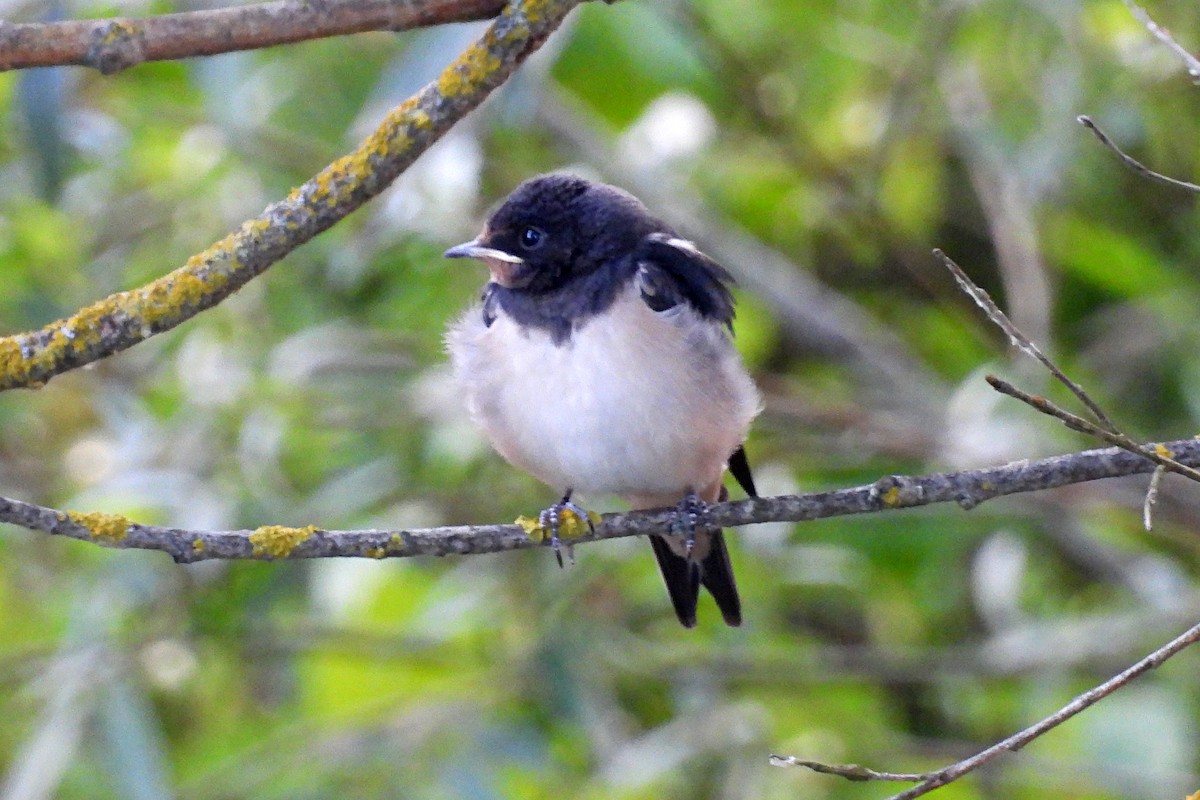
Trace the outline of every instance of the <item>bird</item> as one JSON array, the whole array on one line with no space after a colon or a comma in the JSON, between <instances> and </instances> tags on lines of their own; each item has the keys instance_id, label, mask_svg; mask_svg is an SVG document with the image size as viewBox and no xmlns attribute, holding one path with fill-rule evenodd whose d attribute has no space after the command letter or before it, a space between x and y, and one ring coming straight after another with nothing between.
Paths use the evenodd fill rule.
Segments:
<instances>
[{"instance_id":1,"label":"bird","mask_svg":"<svg viewBox=\"0 0 1200 800\"><path fill-rule=\"evenodd\" d=\"M704 523L707 506L729 497L722 480L727 467L750 497L757 495L743 445L762 403L757 389L733 344L734 302L731 273L650 212L643 203L624 190L567 173L550 173L525 180L491 213L478 237L444 251L445 258L472 258L487 266L489 278L477 302L449 325L445 341L455 380L472 418L501 457L563 495L539 517L549 525L558 558L558 525L567 509L587 520L572 494L619 496L634 509L673 508L670 533L649 537L679 623L694 628L701 585L708 590L728 626L742 624L741 603L722 530Z\"/></svg>"}]
</instances>

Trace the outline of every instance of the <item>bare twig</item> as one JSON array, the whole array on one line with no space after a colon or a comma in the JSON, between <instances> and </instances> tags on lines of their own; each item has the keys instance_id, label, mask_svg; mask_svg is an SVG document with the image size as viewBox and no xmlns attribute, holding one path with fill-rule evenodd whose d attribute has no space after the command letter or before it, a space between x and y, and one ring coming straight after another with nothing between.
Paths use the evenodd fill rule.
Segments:
<instances>
[{"instance_id":1,"label":"bare twig","mask_svg":"<svg viewBox=\"0 0 1200 800\"><path fill-rule=\"evenodd\" d=\"M1090 397L1083 388L1072 380L1011 322L986 291L974 283L959 266L940 249L935 249L933 253L951 272L962 289L1008 337L1012 344L1040 362L1088 408L1105 428L1115 431L1115 426L1105 413Z\"/></svg>"},{"instance_id":2,"label":"bare twig","mask_svg":"<svg viewBox=\"0 0 1200 800\"><path fill-rule=\"evenodd\" d=\"M1099 438L1125 450L1140 455L1166 469L1196 481L1200 481L1200 471L1176 461L1170 448L1160 444L1149 447L1141 444L1122 433L1107 430L1061 408L1045 398L1024 392L998 377L990 375L985 378L989 384L998 391L1026 403L1040 412L1059 419L1071 429Z\"/></svg>"},{"instance_id":3,"label":"bare twig","mask_svg":"<svg viewBox=\"0 0 1200 800\"><path fill-rule=\"evenodd\" d=\"M877 772L853 765L847 767L772 755L772 763L781 766L804 766L817 771L841 776L853 780L903 780L922 781L919 785L888 798L888 800L912 800L954 781L988 763L1006 752L1016 752L1026 745L1064 722L1180 652L1200 640L1200 625L1196 625L1181 635L1107 681L1081 694L1053 714L1009 737L969 757L939 770L904 777L902 773Z\"/></svg>"},{"instance_id":4,"label":"bare twig","mask_svg":"<svg viewBox=\"0 0 1200 800\"><path fill-rule=\"evenodd\" d=\"M770 755L768 764L778 767L803 767L819 773L836 775L852 781L875 781L916 782L928 779L930 773L903 773L881 772L854 764L845 765L829 764L788 756Z\"/></svg>"},{"instance_id":5,"label":"bare twig","mask_svg":"<svg viewBox=\"0 0 1200 800\"><path fill-rule=\"evenodd\" d=\"M7 23L0 19L0 71L57 65L90 66L107 75L144 62L203 56L368 31L385 30L397 31L444 23L486 19L498 15L504 7L504 0L338 0L316 3L305 0L278 0L253 5L169 14L143 19L118 18L37 23Z\"/></svg>"},{"instance_id":6,"label":"bare twig","mask_svg":"<svg viewBox=\"0 0 1200 800\"><path fill-rule=\"evenodd\" d=\"M1074 430L1091 435L1146 458L1166 469L1200 482L1200 472L1173 459L1173 454L1161 445L1146 447L1119 430L1100 407L1091 398L1084 389L1072 380L1011 322L986 292L972 281L959 266L939 249L934 249L934 254L951 272L962 289L1009 338L1012 344L1040 362L1094 414L1100 425L1088 421L1057 406L1046 398L1026 393L998 377L989 375L986 379L995 390L1024 402L1042 413L1055 417Z\"/></svg>"},{"instance_id":7,"label":"bare twig","mask_svg":"<svg viewBox=\"0 0 1200 800\"><path fill-rule=\"evenodd\" d=\"M1149 32L1170 49L1183 61L1189 75L1194 79L1200 79L1200 61L1196 58L1185 48L1178 43L1167 30L1156 23L1145 10L1131 0L1122 0L1133 15Z\"/></svg>"},{"instance_id":8,"label":"bare twig","mask_svg":"<svg viewBox=\"0 0 1200 800\"><path fill-rule=\"evenodd\" d=\"M191 258L183 267L139 289L115 294L41 330L0 338L0 390L38 386L56 375L119 352L174 326L217 304L301 244L323 232L389 186L420 154L493 91L535 50L580 0L514 0L479 40L466 49L438 78L388 114L379 127L354 151L341 158L215 245Z\"/></svg>"},{"instance_id":9,"label":"bare twig","mask_svg":"<svg viewBox=\"0 0 1200 800\"><path fill-rule=\"evenodd\" d=\"M1149 532L1153 530L1153 509L1157 501L1161 479L1166 470L1163 465L1159 465L1152 474L1145 498L1143 508L1143 524L1146 531Z\"/></svg>"},{"instance_id":10,"label":"bare twig","mask_svg":"<svg viewBox=\"0 0 1200 800\"><path fill-rule=\"evenodd\" d=\"M313 525L297 528L266 525L254 531L196 531L137 524L121 516L62 511L0 497L0 520L29 529L119 548L163 551L180 563L214 559L254 559L350 557L377 558L489 553L539 546L516 524L447 527L410 530L325 530ZM795 522L952 502L967 510L991 498L1102 479L1150 472L1155 467L1147 457L1115 447L988 468L915 477L889 476L868 485L825 492L754 499L714 505L706 518L715 526L732 527L764 522ZM608 514L594 531L571 541L576 544L621 537L670 532L674 516L671 509ZM1180 463L1200 464L1200 440L1188 439L1164 444Z\"/></svg>"},{"instance_id":11,"label":"bare twig","mask_svg":"<svg viewBox=\"0 0 1200 800\"><path fill-rule=\"evenodd\" d=\"M1108 148L1127 166L1134 171L1143 176L1177 188L1181 188L1193 192L1200 193L1200 185L1176 179L1151 170L1121 150L1111 139L1090 117L1082 115L1077 117L1078 122L1090 130L1101 143Z\"/></svg>"},{"instance_id":12,"label":"bare twig","mask_svg":"<svg viewBox=\"0 0 1200 800\"><path fill-rule=\"evenodd\" d=\"M1109 680L1081 694L1052 715L972 756L934 773L920 784L887 800L913 800L986 764L1005 752L1016 752L1029 743L1114 692L1141 675L1157 667L1170 658L1200 640L1200 625L1196 625L1181 635Z\"/></svg>"}]
</instances>

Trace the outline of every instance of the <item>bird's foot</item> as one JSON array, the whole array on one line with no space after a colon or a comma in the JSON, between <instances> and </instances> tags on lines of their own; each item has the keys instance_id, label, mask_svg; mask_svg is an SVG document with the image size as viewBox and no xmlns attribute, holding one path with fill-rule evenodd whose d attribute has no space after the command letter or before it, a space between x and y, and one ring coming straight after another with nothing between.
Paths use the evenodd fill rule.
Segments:
<instances>
[{"instance_id":1,"label":"bird's foot","mask_svg":"<svg viewBox=\"0 0 1200 800\"><path fill-rule=\"evenodd\" d=\"M683 538L687 558L690 559L695 545L697 530L705 525L701 524L708 511L708 504L701 500L694 490L689 490L676 506L670 526L672 534Z\"/></svg>"},{"instance_id":2,"label":"bird's foot","mask_svg":"<svg viewBox=\"0 0 1200 800\"><path fill-rule=\"evenodd\" d=\"M539 543L548 538L561 568L563 565L562 551L564 547L563 539L574 539L593 531L600 520L600 515L585 510L570 500L570 491L558 502L541 512L536 519L521 516L516 521L533 541ZM564 545L572 564L574 559L572 546L569 542Z\"/></svg>"},{"instance_id":3,"label":"bird's foot","mask_svg":"<svg viewBox=\"0 0 1200 800\"><path fill-rule=\"evenodd\" d=\"M563 566L562 548L560 538L560 533L566 538L574 538L595 530L590 514L569 499L572 492L568 491L561 500L543 511L539 515L539 522L544 531L549 531L551 545L560 568ZM570 562L574 563L573 547L568 543L566 548Z\"/></svg>"}]
</instances>

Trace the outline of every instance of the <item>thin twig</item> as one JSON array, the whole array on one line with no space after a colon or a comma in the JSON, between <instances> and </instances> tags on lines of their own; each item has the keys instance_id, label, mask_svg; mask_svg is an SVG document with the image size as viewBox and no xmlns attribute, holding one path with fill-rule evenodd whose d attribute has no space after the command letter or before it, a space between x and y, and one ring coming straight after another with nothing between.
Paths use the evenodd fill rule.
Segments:
<instances>
[{"instance_id":1,"label":"thin twig","mask_svg":"<svg viewBox=\"0 0 1200 800\"><path fill-rule=\"evenodd\" d=\"M1008 337L1011 343L1040 362L1088 408L1105 428L1115 431L1115 426L1102 409L1095 403L1081 386L1072 380L1011 322L986 291L974 283L959 266L940 249L935 249L933 253L953 275L962 289Z\"/></svg>"},{"instance_id":2,"label":"thin twig","mask_svg":"<svg viewBox=\"0 0 1200 800\"><path fill-rule=\"evenodd\" d=\"M126 349L158 333L174 327L218 303L305 242L329 228L388 187L415 159L506 80L581 0L515 0L491 26L432 82L387 115L378 128L353 152L337 160L258 216L169 274L138 289L117 293L39 330L0 338L0 390L40 386L52 377Z\"/></svg>"},{"instance_id":3,"label":"thin twig","mask_svg":"<svg viewBox=\"0 0 1200 800\"><path fill-rule=\"evenodd\" d=\"M1178 43L1167 30L1156 23L1145 10L1131 0L1122 0L1133 15L1149 32L1181 58L1189 75L1195 79L1200 79L1200 61L1196 58L1185 48Z\"/></svg>"},{"instance_id":4,"label":"thin twig","mask_svg":"<svg viewBox=\"0 0 1200 800\"><path fill-rule=\"evenodd\" d=\"M0 20L0 71L59 65L90 66L107 75L145 62L203 56L368 31L400 31L429 25L485 19L497 16L505 6L503 0L337 0L315 3L304 0L276 0L252 5L168 14L142 19L118 18L30 23L10 23Z\"/></svg>"},{"instance_id":5,"label":"thin twig","mask_svg":"<svg viewBox=\"0 0 1200 800\"><path fill-rule=\"evenodd\" d=\"M854 764L845 765L829 764L789 756L769 755L769 765L779 767L803 767L819 773L835 775L853 781L873 781L916 782L928 779L933 773L903 773L881 772Z\"/></svg>"},{"instance_id":6,"label":"thin twig","mask_svg":"<svg viewBox=\"0 0 1200 800\"><path fill-rule=\"evenodd\" d=\"M1158 498L1160 484L1162 477L1166 471L1165 466L1159 465L1152 474L1145 498L1143 508L1143 519L1144 529L1148 532L1153 531L1153 510Z\"/></svg>"},{"instance_id":7,"label":"thin twig","mask_svg":"<svg viewBox=\"0 0 1200 800\"><path fill-rule=\"evenodd\" d=\"M1107 134L1088 116L1082 115L1077 117L1077 121L1092 132L1101 143L1108 148L1128 167L1139 174L1150 179L1195 193L1200 193L1200 185L1176 179L1151 170L1127 154L1115 144Z\"/></svg>"},{"instance_id":8,"label":"thin twig","mask_svg":"<svg viewBox=\"0 0 1200 800\"><path fill-rule=\"evenodd\" d=\"M539 546L516 524L388 530L326 530L312 524L300 528L265 526L256 530L204 531L141 525L116 515L68 512L0 497L0 521L33 530L119 548L163 551L180 563L216 559L257 559L347 557L378 558L480 554ZM754 499L714 505L706 517L715 526L732 527L764 522L795 522L952 502L967 510L989 499L1118 476L1145 474L1155 467L1149 457L1117 448L1107 448L1031 461L1021 461L995 467L914 477L888 476L868 485L825 492ZM574 545L619 537L671 532L674 515L672 509L606 514L595 531L571 540ZM1190 439L1165 444L1179 462L1200 465L1200 440Z\"/></svg>"},{"instance_id":9,"label":"thin twig","mask_svg":"<svg viewBox=\"0 0 1200 800\"><path fill-rule=\"evenodd\" d=\"M1004 753L1017 751L1036 739L1175 655L1200 640L1200 625L1196 625L1181 635L1107 681L1079 695L1053 714L1007 738L969 757L936 771L913 774L878 772L857 766L828 765L817 762L789 757L771 756L771 763L778 766L803 766L820 772L837 775L853 780L922 781L917 785L886 800L913 800L949 783L985 765Z\"/></svg>"},{"instance_id":10,"label":"thin twig","mask_svg":"<svg viewBox=\"0 0 1200 800\"><path fill-rule=\"evenodd\" d=\"M1118 675L1078 696L1054 714L970 757L938 771L919 785L894 796L887 800L913 800L986 764L1005 752L1016 752L1029 743L1122 687L1146 672L1157 667L1170 658L1200 640L1200 625L1196 625L1183 634L1152 653Z\"/></svg>"},{"instance_id":11,"label":"thin twig","mask_svg":"<svg viewBox=\"0 0 1200 800\"><path fill-rule=\"evenodd\" d=\"M1071 429L1099 438L1125 450L1140 455L1166 469L1194 480L1200 482L1200 471L1176 461L1169 447L1159 444L1150 447L1137 442L1124 434L1103 429L1086 420L1059 407L1044 397L1028 394L996 376L989 375L985 378L993 388L1002 393L1024 402L1040 412L1059 419Z\"/></svg>"}]
</instances>

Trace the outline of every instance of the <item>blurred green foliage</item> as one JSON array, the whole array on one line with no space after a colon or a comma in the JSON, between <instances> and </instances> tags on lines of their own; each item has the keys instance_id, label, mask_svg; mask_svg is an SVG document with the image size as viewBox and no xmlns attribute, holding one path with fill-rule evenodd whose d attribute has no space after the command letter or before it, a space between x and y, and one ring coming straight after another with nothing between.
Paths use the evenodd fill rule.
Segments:
<instances>
[{"instance_id":1,"label":"blurred green foliage","mask_svg":"<svg viewBox=\"0 0 1200 800\"><path fill-rule=\"evenodd\" d=\"M1081 449L1092 444L989 392L981 374L1002 371L1033 390L1062 397L1040 372L1016 358L928 254L940 246L968 270L1136 435L1171 440L1196 431L1200 377L1196 300L1197 208L1191 196L1134 176L1073 121L1084 112L1153 168L1184 179L1200 174L1200 91L1118 0L950 3L629 0L584 6L515 79L366 209L287 258L223 305L126 353L33 390L0 394L0 493L61 508L122 512L144 522L221 529L287 524L348 528L504 521L545 506L554 496L489 452L461 411L441 351L441 331L479 292L482 271L440 259L442 249L473 234L489 207L529 174L564 167L624 185L714 254L742 280L738 340L768 400L749 446L764 493L814 490ZM154 554L111 551L0 527L0 796L239 798L883 798L890 788L767 766L770 752L900 771L934 768L1012 733L1143 654L1198 617L1196 489L1167 479L1153 534L1139 530L1144 480L1122 480L997 501L968 513L952 507L739 531L731 537L748 623L730 631L706 603L698 630L679 629L645 542L617 541L580 548L576 565L560 572L547 552L422 561L172 565ZM168 271L346 151L392 106L432 77L481 27L456 26L398 35L379 33L139 68L111 77L65 68L53 93L32 73L0 73L0 333L23 331ZM1200 789L1200 654L1190 653L983 774L938 791L940 798L1166 798ZM872 353L796 329L836 298L845 336L881 345ZM1158 3L1150 12L1188 47L1200 42L1200 24L1182 8ZM757 292L769 252L786 260L778 292ZM99 4L65 3L68 18L117 13ZM804 296L801 277L817 278L831 295ZM121 14L176 10L133 2ZM888 366L912 373L904 390Z\"/></svg>"}]
</instances>

